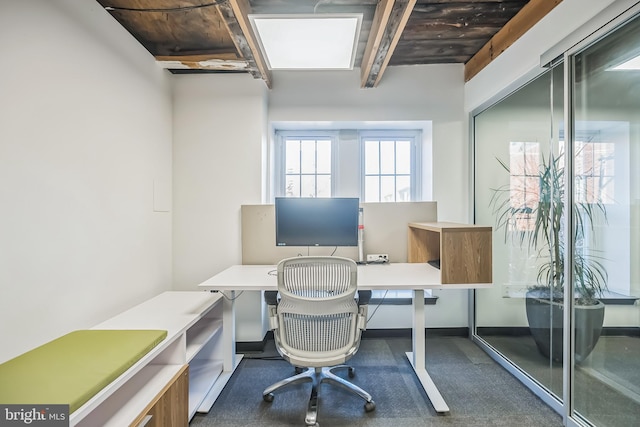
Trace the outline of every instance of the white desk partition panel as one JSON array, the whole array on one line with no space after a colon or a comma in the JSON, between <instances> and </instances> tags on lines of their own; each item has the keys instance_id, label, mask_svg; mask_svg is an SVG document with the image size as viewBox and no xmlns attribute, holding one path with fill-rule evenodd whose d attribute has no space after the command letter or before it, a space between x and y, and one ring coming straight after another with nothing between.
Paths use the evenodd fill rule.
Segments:
<instances>
[{"instance_id":1,"label":"white desk partition panel","mask_svg":"<svg viewBox=\"0 0 640 427\"><path fill-rule=\"evenodd\" d=\"M411 222L437 222L437 202L400 202L398 203L363 203L364 241L364 256L369 253L388 254L391 262L407 262L407 237L408 233L407 224ZM284 258L300 255L330 255L335 247L276 247L275 242L275 212L274 205L243 205L241 209L242 221L242 264L253 264L262 265L275 264ZM338 247L334 255L347 257L357 260L359 255L356 247Z\"/></svg>"}]
</instances>

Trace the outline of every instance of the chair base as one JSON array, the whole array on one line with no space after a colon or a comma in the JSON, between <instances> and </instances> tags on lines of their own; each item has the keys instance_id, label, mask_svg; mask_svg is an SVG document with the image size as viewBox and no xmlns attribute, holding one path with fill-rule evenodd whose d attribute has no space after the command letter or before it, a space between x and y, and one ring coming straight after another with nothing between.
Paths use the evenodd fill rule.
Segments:
<instances>
[{"instance_id":1,"label":"chair base","mask_svg":"<svg viewBox=\"0 0 640 427\"><path fill-rule=\"evenodd\" d=\"M354 368L346 365L340 365L332 367L309 368L298 374L280 381L270 386L263 391L263 399L267 402L273 401L274 397L273 392L292 384L297 384L303 382L312 382L312 389L305 419L306 426L318 426L317 420L318 404L318 393L321 382L326 382L338 386L361 397L366 402L364 406L366 413L375 410L375 403L372 399L371 395L356 385L334 374L332 371L338 369L349 369L349 377L354 377Z\"/></svg>"}]
</instances>

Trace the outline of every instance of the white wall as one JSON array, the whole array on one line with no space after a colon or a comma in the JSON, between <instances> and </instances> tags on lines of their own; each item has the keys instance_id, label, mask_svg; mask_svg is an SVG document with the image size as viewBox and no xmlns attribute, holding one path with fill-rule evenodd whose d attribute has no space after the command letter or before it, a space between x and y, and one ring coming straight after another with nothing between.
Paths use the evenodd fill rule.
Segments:
<instances>
[{"instance_id":1,"label":"white wall","mask_svg":"<svg viewBox=\"0 0 640 427\"><path fill-rule=\"evenodd\" d=\"M196 285L229 266L241 262L240 209L241 204L261 204L262 184L262 139L266 132L265 111L265 86L262 81L253 79L248 73L225 75L173 75L174 111L174 145L173 150L174 186L174 289L197 290Z\"/></svg>"},{"instance_id":2,"label":"white wall","mask_svg":"<svg viewBox=\"0 0 640 427\"><path fill-rule=\"evenodd\" d=\"M173 77L174 111L173 183L174 193L174 243L173 274L174 290L197 290L197 284L232 265L241 263L241 220L240 208L242 204L258 204L262 202L266 129L266 87L262 81L253 79L249 74L210 75L177 75ZM236 334L238 340L261 340L266 330L262 322L260 292L247 292L238 299Z\"/></svg>"},{"instance_id":3,"label":"white wall","mask_svg":"<svg viewBox=\"0 0 640 427\"><path fill-rule=\"evenodd\" d=\"M171 104L167 73L157 67L152 58L97 2L16 0L0 3L0 107L0 311L0 362L72 330L89 327L141 301L169 288L171 284L171 215L170 211L171 153ZM154 181L156 189L155 207L166 212L154 212Z\"/></svg>"}]
</instances>

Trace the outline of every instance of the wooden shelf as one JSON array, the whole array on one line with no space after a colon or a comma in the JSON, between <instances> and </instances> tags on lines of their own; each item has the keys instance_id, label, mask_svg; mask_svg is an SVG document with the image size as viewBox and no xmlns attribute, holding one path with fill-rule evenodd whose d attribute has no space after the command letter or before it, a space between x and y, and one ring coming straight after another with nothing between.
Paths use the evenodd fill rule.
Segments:
<instances>
[{"instance_id":1,"label":"wooden shelf","mask_svg":"<svg viewBox=\"0 0 640 427\"><path fill-rule=\"evenodd\" d=\"M492 227L444 222L408 223L408 263L425 263L431 261L440 260L441 284L488 283L492 283Z\"/></svg>"}]
</instances>

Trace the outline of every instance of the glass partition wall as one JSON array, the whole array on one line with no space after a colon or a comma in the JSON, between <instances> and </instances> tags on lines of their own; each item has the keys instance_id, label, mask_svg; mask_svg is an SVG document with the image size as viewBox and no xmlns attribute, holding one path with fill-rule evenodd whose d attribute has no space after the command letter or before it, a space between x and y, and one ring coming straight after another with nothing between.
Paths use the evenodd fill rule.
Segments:
<instances>
[{"instance_id":1,"label":"glass partition wall","mask_svg":"<svg viewBox=\"0 0 640 427\"><path fill-rule=\"evenodd\" d=\"M494 288L475 291L475 340L565 417L568 425L634 426L640 418L640 309L637 303L640 287L640 19L632 19L597 40L575 48L540 76L474 116L475 223L494 225Z\"/></svg>"}]
</instances>

